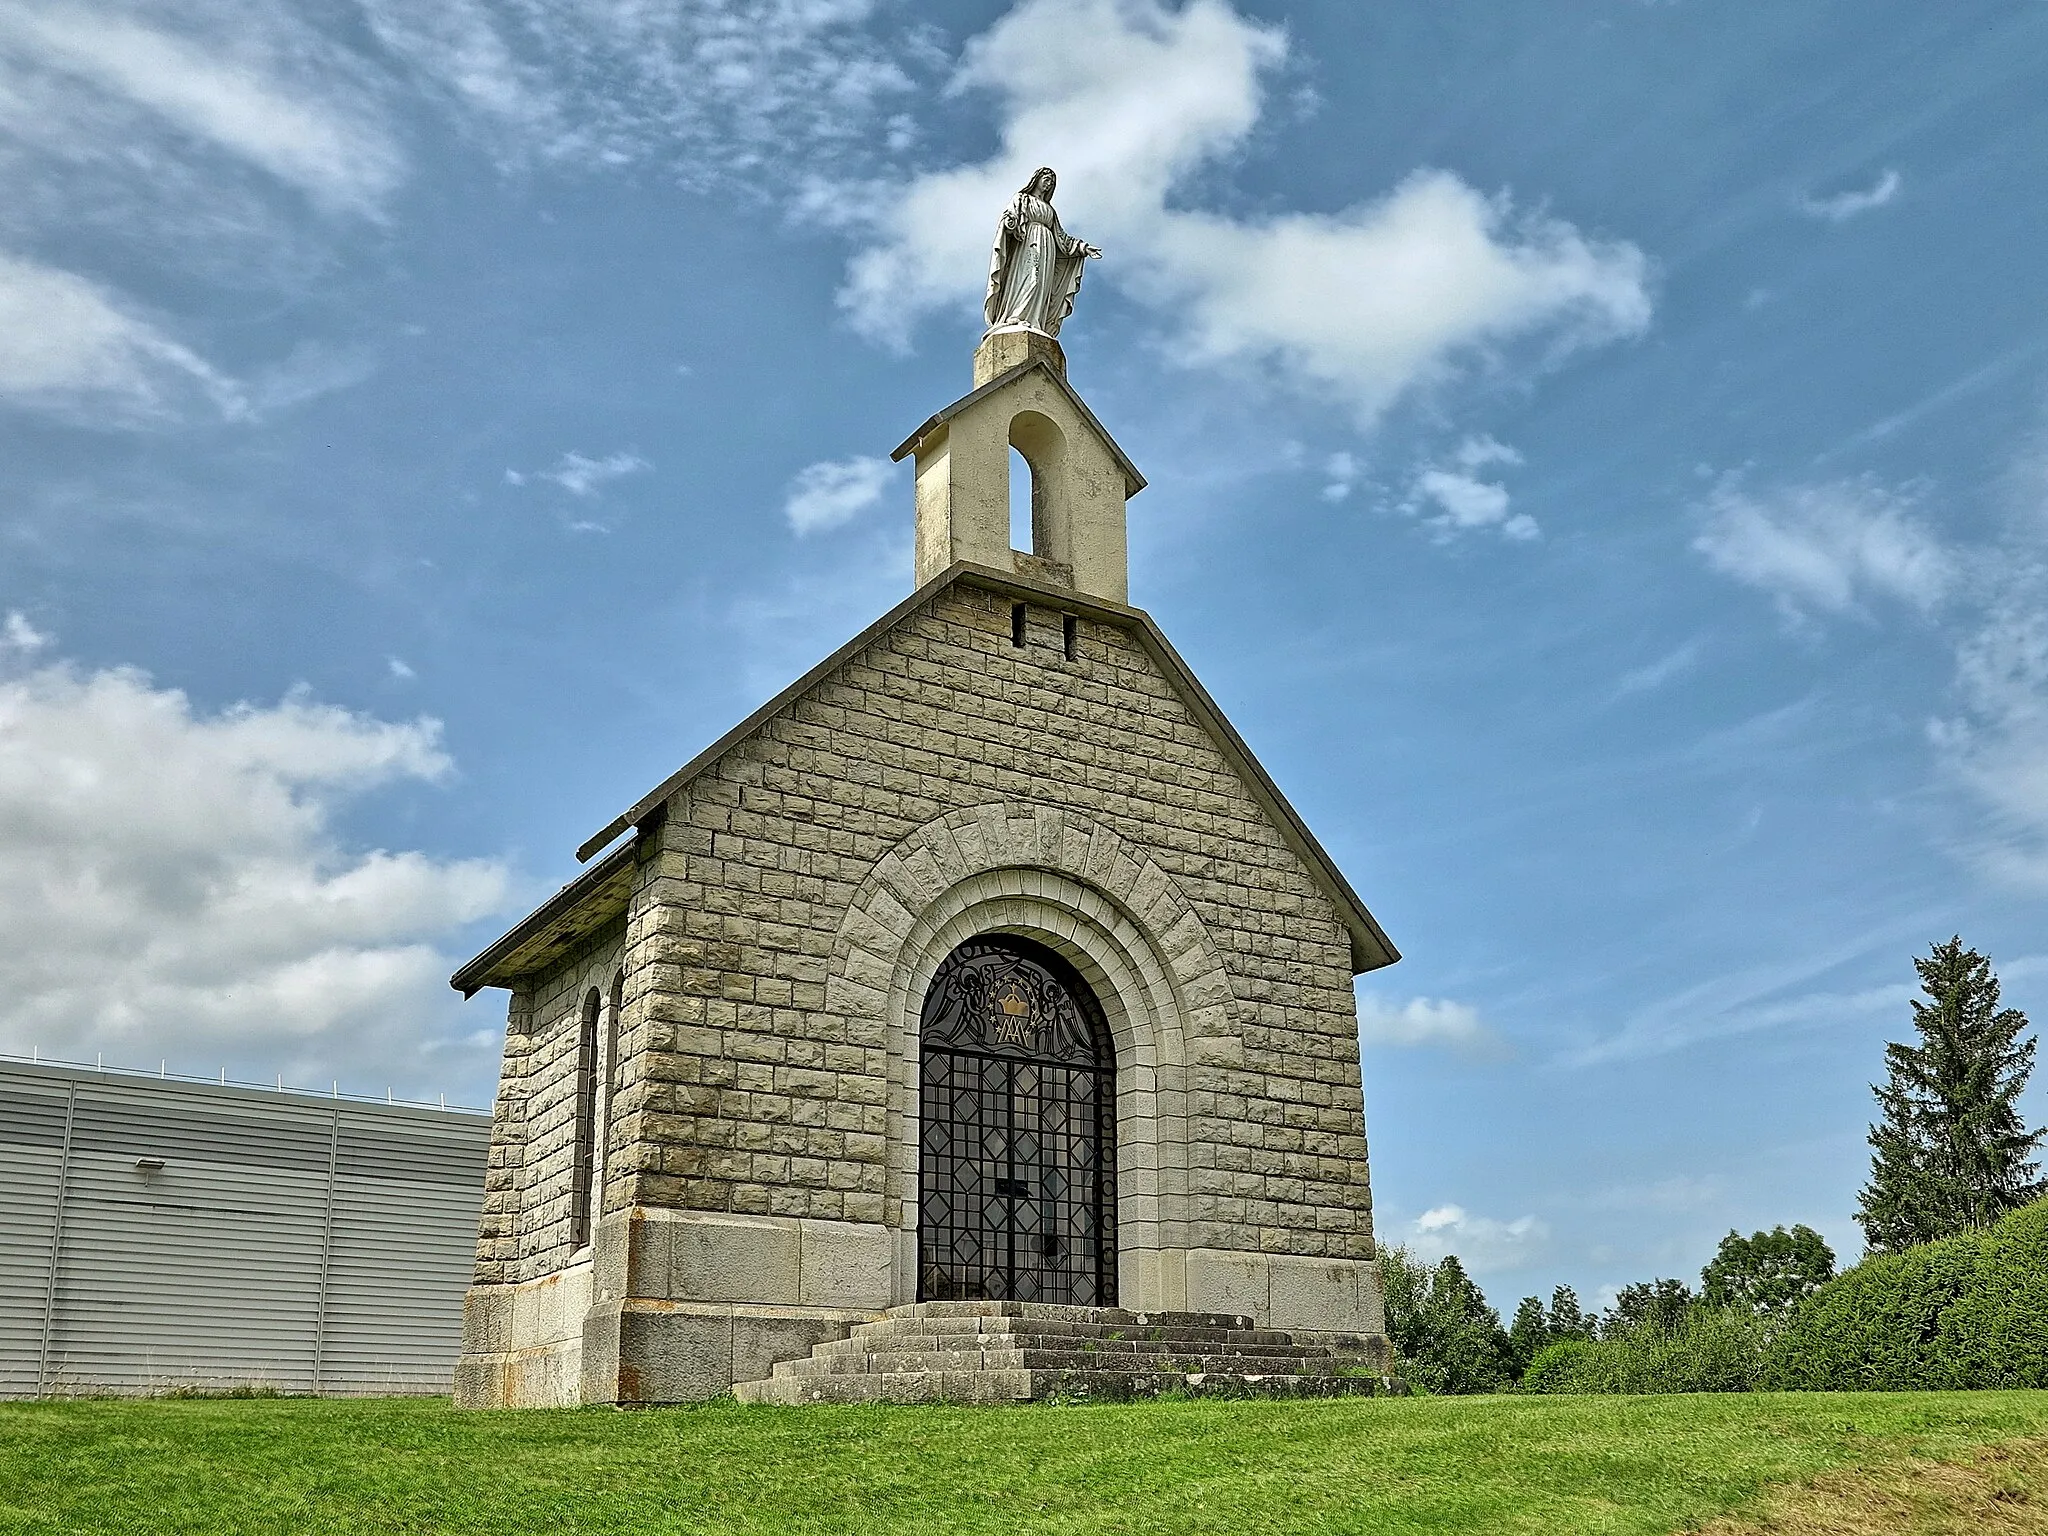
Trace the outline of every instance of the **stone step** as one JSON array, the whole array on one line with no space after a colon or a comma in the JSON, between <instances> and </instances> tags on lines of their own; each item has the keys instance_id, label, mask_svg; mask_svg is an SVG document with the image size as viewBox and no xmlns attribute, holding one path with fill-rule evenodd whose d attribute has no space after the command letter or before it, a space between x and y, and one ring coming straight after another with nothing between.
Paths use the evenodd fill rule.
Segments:
<instances>
[{"instance_id":1,"label":"stone step","mask_svg":"<svg viewBox=\"0 0 2048 1536\"><path fill-rule=\"evenodd\" d=\"M791 1406L830 1403L1012 1403L1057 1398L1121 1401L1173 1393L1201 1397L1269 1398L1373 1395L1383 1388L1373 1376L1229 1372L995 1370L991 1371L919 1371L861 1375L778 1376L735 1386L734 1393L742 1402Z\"/></svg>"},{"instance_id":2,"label":"stone step","mask_svg":"<svg viewBox=\"0 0 2048 1536\"><path fill-rule=\"evenodd\" d=\"M806 1357L776 1363L768 1379L735 1385L733 1394L748 1403L1004 1403L1046 1399L1124 1399L1173 1393L1201 1396L1266 1397L1369 1395L1388 1388L1363 1364L1320 1343L1299 1344L1286 1331L1257 1328L1250 1317L1212 1313L1152 1313L1028 1303L940 1302L894 1308L881 1320L857 1325L845 1339L821 1343Z\"/></svg>"},{"instance_id":3,"label":"stone step","mask_svg":"<svg viewBox=\"0 0 2048 1536\"><path fill-rule=\"evenodd\" d=\"M1120 1308L1005 1301L937 1301L913 1303L891 1308L886 1321L920 1318L998 1317L1097 1324L1114 1327L1142 1326L1253 1329L1256 1321L1247 1315L1198 1312L1144 1312Z\"/></svg>"},{"instance_id":4,"label":"stone step","mask_svg":"<svg viewBox=\"0 0 2048 1536\"><path fill-rule=\"evenodd\" d=\"M1338 1373L1339 1364L1327 1354L1247 1352L1213 1354L1196 1351L1117 1355L1075 1350L1021 1348L1007 1349L872 1353L864 1356L819 1354L776 1364L774 1375L870 1375L925 1371L1163 1371L1182 1374L1214 1372L1325 1375Z\"/></svg>"},{"instance_id":5,"label":"stone step","mask_svg":"<svg viewBox=\"0 0 2048 1536\"><path fill-rule=\"evenodd\" d=\"M948 1349L983 1347L1017 1347L1044 1343L1047 1347L1120 1349L1255 1348L1296 1348L1291 1335L1277 1330L1176 1329L1111 1329L1069 1323L1052 1329L1035 1325L968 1330L936 1322L914 1327L896 1327L886 1323L858 1324L848 1339L833 1342L845 1353L895 1348Z\"/></svg>"},{"instance_id":6,"label":"stone step","mask_svg":"<svg viewBox=\"0 0 2048 1536\"><path fill-rule=\"evenodd\" d=\"M1155 1318L1140 1322L1102 1321L1098 1319L990 1316L978 1317L905 1317L892 1314L881 1319L857 1325L858 1335L895 1334L958 1334L1027 1333L1100 1337L1248 1339L1288 1336L1279 1330L1257 1328L1243 1319L1200 1324L1184 1318Z\"/></svg>"}]
</instances>

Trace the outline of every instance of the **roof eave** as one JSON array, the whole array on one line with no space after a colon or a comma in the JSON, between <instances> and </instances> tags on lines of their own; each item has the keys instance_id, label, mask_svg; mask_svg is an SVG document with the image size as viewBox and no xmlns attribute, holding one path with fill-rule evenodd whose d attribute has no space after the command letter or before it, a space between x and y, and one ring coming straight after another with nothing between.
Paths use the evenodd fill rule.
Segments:
<instances>
[{"instance_id":1,"label":"roof eave","mask_svg":"<svg viewBox=\"0 0 2048 1536\"><path fill-rule=\"evenodd\" d=\"M454 973L449 984L468 998L486 987L510 985L533 967L525 965L506 968L522 952L543 944L551 931L616 878L637 858L638 838L626 843L561 887L555 894Z\"/></svg>"}]
</instances>

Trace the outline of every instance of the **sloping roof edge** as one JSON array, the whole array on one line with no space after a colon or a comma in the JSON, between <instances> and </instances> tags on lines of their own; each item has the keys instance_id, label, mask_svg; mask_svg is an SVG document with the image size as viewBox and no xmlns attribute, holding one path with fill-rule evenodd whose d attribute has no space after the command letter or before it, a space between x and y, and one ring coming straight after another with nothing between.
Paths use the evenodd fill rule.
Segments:
<instances>
[{"instance_id":1,"label":"sloping roof edge","mask_svg":"<svg viewBox=\"0 0 2048 1536\"><path fill-rule=\"evenodd\" d=\"M595 893L605 888L631 867L637 855L638 837L633 838L560 888L554 895L463 966L450 978L450 985L468 998L487 986L502 985L531 967L522 966L499 979L499 970L522 951L543 946L551 931Z\"/></svg>"},{"instance_id":2,"label":"sloping roof edge","mask_svg":"<svg viewBox=\"0 0 2048 1536\"><path fill-rule=\"evenodd\" d=\"M1355 974L1393 964L1401 956L1329 855L1148 613L968 562L959 562L921 587L711 744L577 849L578 860L588 859L630 828L641 826L677 791L904 618L959 581L1115 625L1134 634L1153 659L1179 687L1215 741L1236 766L1293 851L1307 865L1334 904L1349 933ZM626 850L621 850L564 889L543 908L457 974L457 986L489 957L508 955L521 946L512 937L540 924L544 913L558 912Z\"/></svg>"},{"instance_id":3,"label":"sloping roof edge","mask_svg":"<svg viewBox=\"0 0 2048 1536\"><path fill-rule=\"evenodd\" d=\"M1063 392L1093 430L1102 438L1126 476L1126 497L1134 496L1146 487L1146 479L1064 376L1042 358L1035 358L1012 367L930 417L892 452L891 459L898 462L915 451L925 438L952 418L994 391L1033 369L1043 370Z\"/></svg>"}]
</instances>

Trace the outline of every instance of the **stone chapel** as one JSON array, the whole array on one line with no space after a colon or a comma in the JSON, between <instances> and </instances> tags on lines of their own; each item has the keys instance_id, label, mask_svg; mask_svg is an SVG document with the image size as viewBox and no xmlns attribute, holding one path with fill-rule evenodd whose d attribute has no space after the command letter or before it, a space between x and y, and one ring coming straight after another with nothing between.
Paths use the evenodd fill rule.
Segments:
<instances>
[{"instance_id":1,"label":"stone chapel","mask_svg":"<svg viewBox=\"0 0 2048 1536\"><path fill-rule=\"evenodd\" d=\"M453 976L455 988L511 995L488 1178L455 1395L465 1406L674 1403L737 1392L751 1400L1042 1397L1062 1381L1133 1390L1220 1381L1279 1390L1360 1390L1385 1364L1352 977L1399 958L1376 921L1151 618L1127 602L1126 503L1146 482L1069 382L1058 340L1036 328L992 329L974 356L973 390L920 425L894 454L915 459L915 591L604 827L577 851L587 870ZM1010 548L1011 448L1030 464L1032 550Z\"/></svg>"}]
</instances>

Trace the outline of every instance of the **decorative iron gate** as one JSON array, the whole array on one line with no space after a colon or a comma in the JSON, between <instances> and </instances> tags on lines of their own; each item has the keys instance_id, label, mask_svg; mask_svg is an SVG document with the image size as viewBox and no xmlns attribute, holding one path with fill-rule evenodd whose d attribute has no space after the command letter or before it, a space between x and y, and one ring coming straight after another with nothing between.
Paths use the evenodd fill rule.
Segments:
<instances>
[{"instance_id":1,"label":"decorative iron gate","mask_svg":"<svg viewBox=\"0 0 2048 1536\"><path fill-rule=\"evenodd\" d=\"M1114 1055L1105 1019L1093 994L1073 968L1049 949L1019 938L993 935L968 941L950 955L935 974L921 1016L919 1299L924 1300L1011 1300L1106 1306L1116 1302Z\"/></svg>"}]
</instances>

